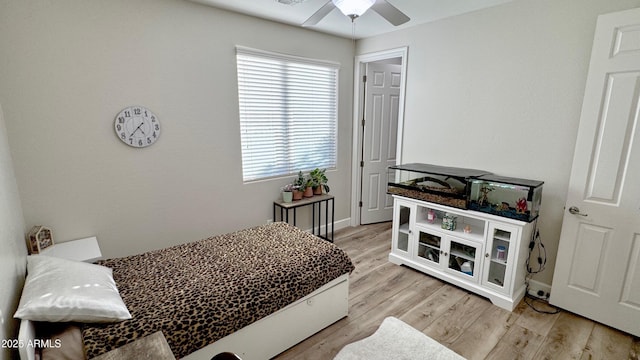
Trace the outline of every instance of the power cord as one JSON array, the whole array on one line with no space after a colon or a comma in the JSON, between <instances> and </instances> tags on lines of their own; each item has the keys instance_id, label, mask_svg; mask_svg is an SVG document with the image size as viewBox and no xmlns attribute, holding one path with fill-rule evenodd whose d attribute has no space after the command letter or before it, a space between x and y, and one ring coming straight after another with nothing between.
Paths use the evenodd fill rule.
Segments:
<instances>
[{"instance_id":1,"label":"power cord","mask_svg":"<svg viewBox=\"0 0 640 360\"><path fill-rule=\"evenodd\" d=\"M533 296L529 294L529 284L533 275L540 273L545 270L547 258L546 249L540 238L540 234L537 225L537 218L534 227L535 231L529 244L529 253L526 262L526 266L527 274L525 278L525 296L524 301L530 308L539 313L548 314L557 314L561 310L548 303L548 293L546 298L541 298ZM535 248L537 251L537 256L535 257L537 261L537 267L534 269L530 262ZM542 302L546 307L550 307L554 310L545 310L536 307L536 302Z\"/></svg>"}]
</instances>

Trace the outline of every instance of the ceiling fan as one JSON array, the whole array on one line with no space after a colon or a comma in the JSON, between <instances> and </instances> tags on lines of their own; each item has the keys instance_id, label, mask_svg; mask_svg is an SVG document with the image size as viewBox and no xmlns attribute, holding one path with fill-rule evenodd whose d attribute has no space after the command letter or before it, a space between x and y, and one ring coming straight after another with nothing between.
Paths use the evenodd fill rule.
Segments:
<instances>
[{"instance_id":1,"label":"ceiling fan","mask_svg":"<svg viewBox=\"0 0 640 360\"><path fill-rule=\"evenodd\" d=\"M402 12L385 0L330 0L324 5L302 24L302 26L311 26L316 24L337 7L341 12L353 21L368 10L371 9L379 14L394 26L398 26L407 22L411 19Z\"/></svg>"}]
</instances>

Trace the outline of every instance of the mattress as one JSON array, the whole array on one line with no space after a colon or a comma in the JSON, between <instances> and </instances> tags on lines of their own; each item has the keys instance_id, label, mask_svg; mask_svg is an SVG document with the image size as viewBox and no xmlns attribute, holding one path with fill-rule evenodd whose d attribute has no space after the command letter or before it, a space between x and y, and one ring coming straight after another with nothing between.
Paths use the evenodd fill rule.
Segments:
<instances>
[{"instance_id":1,"label":"mattress","mask_svg":"<svg viewBox=\"0 0 640 360\"><path fill-rule=\"evenodd\" d=\"M354 268L347 254L333 244L285 223L278 222L138 255L101 261L97 264L113 268L113 275L121 295L131 314L133 319L111 324L84 324L82 331L86 356L91 358L158 331L162 331L175 356L179 358L187 355L266 316L283 308L343 274L350 273Z\"/></svg>"}]
</instances>

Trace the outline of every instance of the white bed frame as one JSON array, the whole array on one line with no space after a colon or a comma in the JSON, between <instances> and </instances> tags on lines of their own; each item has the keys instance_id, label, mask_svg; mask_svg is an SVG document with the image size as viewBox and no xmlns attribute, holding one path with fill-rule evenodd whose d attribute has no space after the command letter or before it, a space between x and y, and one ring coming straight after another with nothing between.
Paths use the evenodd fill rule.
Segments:
<instances>
[{"instance_id":1,"label":"white bed frame","mask_svg":"<svg viewBox=\"0 0 640 360\"><path fill-rule=\"evenodd\" d=\"M209 360L215 355L221 352L233 352L245 360L265 360L273 357L346 316L348 312L349 275L345 274L326 284L312 293L280 310L245 327L183 358L187 360ZM34 324L28 320L22 320L18 337L25 344L33 343L35 336ZM35 360L34 348L20 347L20 360Z\"/></svg>"}]
</instances>

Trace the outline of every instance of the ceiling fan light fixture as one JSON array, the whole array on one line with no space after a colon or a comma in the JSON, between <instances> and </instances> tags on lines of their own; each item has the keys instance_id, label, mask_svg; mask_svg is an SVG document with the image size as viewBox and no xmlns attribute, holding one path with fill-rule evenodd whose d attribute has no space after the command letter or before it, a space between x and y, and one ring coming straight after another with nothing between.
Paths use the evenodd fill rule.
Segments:
<instances>
[{"instance_id":1,"label":"ceiling fan light fixture","mask_svg":"<svg viewBox=\"0 0 640 360\"><path fill-rule=\"evenodd\" d=\"M377 0L332 0L333 4L345 15L352 18L359 17L371 7Z\"/></svg>"}]
</instances>

